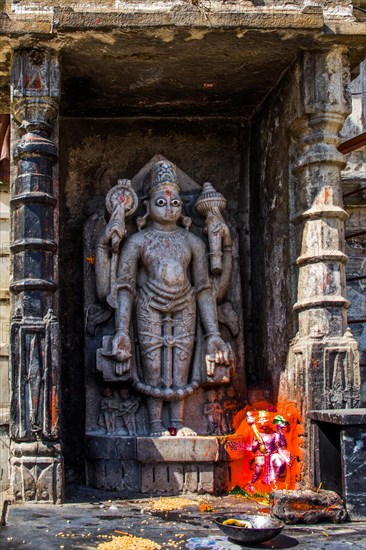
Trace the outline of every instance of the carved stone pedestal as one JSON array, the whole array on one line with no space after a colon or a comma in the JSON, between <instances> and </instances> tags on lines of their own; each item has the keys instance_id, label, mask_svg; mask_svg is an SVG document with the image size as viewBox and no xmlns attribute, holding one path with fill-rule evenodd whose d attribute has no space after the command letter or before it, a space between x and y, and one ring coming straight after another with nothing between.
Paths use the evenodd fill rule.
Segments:
<instances>
[{"instance_id":1,"label":"carved stone pedestal","mask_svg":"<svg viewBox=\"0 0 366 550\"><path fill-rule=\"evenodd\" d=\"M86 446L88 485L101 489L117 491L122 497L131 497L140 494L154 496L167 495L175 495L188 492L202 494L221 494L226 490L229 473L229 465L225 449L219 438L213 437L186 437L182 438L166 437L155 438L147 437L129 437L86 435Z\"/></svg>"},{"instance_id":2,"label":"carved stone pedestal","mask_svg":"<svg viewBox=\"0 0 366 550\"><path fill-rule=\"evenodd\" d=\"M61 504L63 492L63 459L60 444L36 443L13 443L11 447L12 488L16 501L22 501L47 502Z\"/></svg>"}]
</instances>

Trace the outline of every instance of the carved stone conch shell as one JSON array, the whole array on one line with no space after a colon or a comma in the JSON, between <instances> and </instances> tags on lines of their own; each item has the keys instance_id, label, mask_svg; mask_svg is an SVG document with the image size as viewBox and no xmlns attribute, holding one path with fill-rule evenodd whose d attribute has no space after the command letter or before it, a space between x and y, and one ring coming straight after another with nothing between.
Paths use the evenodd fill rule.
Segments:
<instances>
[{"instance_id":1,"label":"carved stone conch shell","mask_svg":"<svg viewBox=\"0 0 366 550\"><path fill-rule=\"evenodd\" d=\"M221 213L226 207L226 200L223 195L215 190L211 183L207 182L203 186L202 192L197 201L195 207L199 214L200 214L206 218L206 228L209 244L209 251L211 272L215 275L222 273L222 224L225 224L224 220Z\"/></svg>"},{"instance_id":2,"label":"carved stone conch shell","mask_svg":"<svg viewBox=\"0 0 366 550\"><path fill-rule=\"evenodd\" d=\"M202 191L195 205L195 207L198 213L205 217L210 212L217 214L221 217L221 213L226 207L227 201L221 193L217 192L210 182L204 183Z\"/></svg>"}]
</instances>

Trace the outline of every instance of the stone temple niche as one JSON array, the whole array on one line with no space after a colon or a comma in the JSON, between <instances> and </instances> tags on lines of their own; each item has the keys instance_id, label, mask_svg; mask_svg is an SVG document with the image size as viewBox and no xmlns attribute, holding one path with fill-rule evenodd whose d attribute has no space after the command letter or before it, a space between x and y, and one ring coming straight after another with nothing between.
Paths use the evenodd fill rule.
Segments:
<instances>
[{"instance_id":1,"label":"stone temple niche","mask_svg":"<svg viewBox=\"0 0 366 550\"><path fill-rule=\"evenodd\" d=\"M117 491L125 496L140 494L175 494L186 491L219 493L225 490L230 474L228 458L218 436L231 433L236 399L244 396L243 335L237 235L234 222L225 211L226 199L207 181L202 187L161 155L157 155L130 180L118 180L106 195L105 206L96 210L86 222L84 235L85 273L84 279L86 390L86 435L87 483L94 487Z\"/></svg>"}]
</instances>

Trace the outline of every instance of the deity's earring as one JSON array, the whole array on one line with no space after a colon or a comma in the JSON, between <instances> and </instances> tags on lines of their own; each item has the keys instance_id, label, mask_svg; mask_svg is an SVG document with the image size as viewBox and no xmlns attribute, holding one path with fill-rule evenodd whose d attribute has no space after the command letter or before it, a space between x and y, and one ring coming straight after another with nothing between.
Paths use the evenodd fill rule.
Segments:
<instances>
[{"instance_id":1,"label":"deity's earring","mask_svg":"<svg viewBox=\"0 0 366 550\"><path fill-rule=\"evenodd\" d=\"M143 204L146 210L145 214L142 216L137 218L136 222L138 227L138 230L141 231L144 226L145 226L150 215L149 201L145 200L147 201L143 201Z\"/></svg>"}]
</instances>

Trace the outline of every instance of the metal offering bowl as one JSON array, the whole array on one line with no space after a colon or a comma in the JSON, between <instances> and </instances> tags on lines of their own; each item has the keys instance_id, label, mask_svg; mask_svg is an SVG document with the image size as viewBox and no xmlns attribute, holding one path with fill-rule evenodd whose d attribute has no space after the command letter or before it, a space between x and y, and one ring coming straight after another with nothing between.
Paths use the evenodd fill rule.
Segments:
<instances>
[{"instance_id":1,"label":"metal offering bowl","mask_svg":"<svg viewBox=\"0 0 366 550\"><path fill-rule=\"evenodd\" d=\"M215 522L222 531L226 535L232 540L243 543L259 543L271 539L280 533L284 526L284 522L266 515L235 514L233 515L222 516L215 518ZM253 527L249 528L231 525L223 525L223 521L229 519L248 520Z\"/></svg>"}]
</instances>

